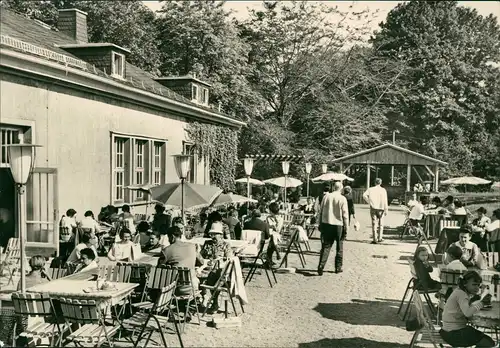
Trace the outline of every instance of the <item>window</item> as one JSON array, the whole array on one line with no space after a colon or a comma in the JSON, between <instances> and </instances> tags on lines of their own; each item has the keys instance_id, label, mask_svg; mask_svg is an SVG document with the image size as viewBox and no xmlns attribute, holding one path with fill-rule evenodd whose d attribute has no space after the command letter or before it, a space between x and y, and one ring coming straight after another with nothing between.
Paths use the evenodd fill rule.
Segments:
<instances>
[{"instance_id":1,"label":"window","mask_svg":"<svg viewBox=\"0 0 500 348\"><path fill-rule=\"evenodd\" d=\"M197 102L198 102L199 97L199 93L198 91L199 89L197 85L196 84L192 84L192 101Z\"/></svg>"},{"instance_id":2,"label":"window","mask_svg":"<svg viewBox=\"0 0 500 348\"><path fill-rule=\"evenodd\" d=\"M125 56L121 54L113 52L112 53L112 76L120 78L124 79L125 75Z\"/></svg>"},{"instance_id":3,"label":"window","mask_svg":"<svg viewBox=\"0 0 500 348\"><path fill-rule=\"evenodd\" d=\"M1 139L1 146L0 165L8 165L9 161L8 158L8 151L5 145L16 144L20 143L20 136L22 136L22 131L18 128L4 127L0 127Z\"/></svg>"},{"instance_id":4,"label":"window","mask_svg":"<svg viewBox=\"0 0 500 348\"><path fill-rule=\"evenodd\" d=\"M208 105L209 103L209 92L207 88L203 88L202 91L202 99L201 101L203 105Z\"/></svg>"},{"instance_id":5,"label":"window","mask_svg":"<svg viewBox=\"0 0 500 348\"><path fill-rule=\"evenodd\" d=\"M155 139L149 139L145 137L139 137L124 135L112 135L113 145L112 164L113 168L112 189L112 204L119 203L130 203L131 201L142 200L145 198L143 192L124 190L127 185L144 185L149 184L158 185L166 183L166 142Z\"/></svg>"}]
</instances>

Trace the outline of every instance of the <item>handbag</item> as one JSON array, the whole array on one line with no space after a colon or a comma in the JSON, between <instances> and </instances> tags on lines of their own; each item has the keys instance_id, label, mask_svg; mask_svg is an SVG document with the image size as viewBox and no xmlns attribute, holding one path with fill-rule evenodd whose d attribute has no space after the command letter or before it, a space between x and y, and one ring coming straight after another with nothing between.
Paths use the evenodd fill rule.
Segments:
<instances>
[{"instance_id":1,"label":"handbag","mask_svg":"<svg viewBox=\"0 0 500 348\"><path fill-rule=\"evenodd\" d=\"M425 325L425 319L420 317L416 308L413 300L413 296L418 296L415 294L412 295L409 312L407 318L405 322L405 326L407 331L416 331L422 329Z\"/></svg>"}]
</instances>

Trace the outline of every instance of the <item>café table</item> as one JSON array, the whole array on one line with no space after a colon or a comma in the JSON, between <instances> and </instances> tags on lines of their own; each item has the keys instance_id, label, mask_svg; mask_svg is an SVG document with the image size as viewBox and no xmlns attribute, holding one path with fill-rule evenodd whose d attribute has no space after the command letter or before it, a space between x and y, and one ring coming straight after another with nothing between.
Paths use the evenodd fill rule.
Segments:
<instances>
[{"instance_id":1,"label":"caf\u00e9 table","mask_svg":"<svg viewBox=\"0 0 500 348\"><path fill-rule=\"evenodd\" d=\"M428 238L439 238L440 234L440 222L445 218L444 214L428 214L425 216L424 223L424 231L426 234Z\"/></svg>"},{"instance_id":2,"label":"caf\u00e9 table","mask_svg":"<svg viewBox=\"0 0 500 348\"><path fill-rule=\"evenodd\" d=\"M500 326L500 301L491 301L492 308L484 308L475 314L470 320L471 324L483 328L487 328L497 330Z\"/></svg>"},{"instance_id":3,"label":"caf\u00e9 table","mask_svg":"<svg viewBox=\"0 0 500 348\"><path fill-rule=\"evenodd\" d=\"M496 268L490 267L485 269L481 269L474 267L469 267L468 269L469 271L474 270L472 271L477 271L482 278L484 283L486 283L491 284L495 275L499 277L500 277L500 272L495 269ZM442 269L446 267L447 266L441 263L438 266L439 273L440 273Z\"/></svg>"}]
</instances>

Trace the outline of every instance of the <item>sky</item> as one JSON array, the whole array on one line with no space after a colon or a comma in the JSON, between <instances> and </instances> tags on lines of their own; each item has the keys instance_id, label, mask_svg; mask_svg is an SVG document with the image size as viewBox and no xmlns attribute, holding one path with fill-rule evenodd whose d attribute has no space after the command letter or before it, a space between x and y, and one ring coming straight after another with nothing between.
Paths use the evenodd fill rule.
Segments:
<instances>
[{"instance_id":1,"label":"sky","mask_svg":"<svg viewBox=\"0 0 500 348\"><path fill-rule=\"evenodd\" d=\"M384 21L389 11L399 3L398 1L322 1L329 6L338 6L338 10L343 11L349 11L349 6L353 5L351 11L360 11L368 9L370 12L374 13L378 11L375 19L372 23L372 30L376 30L380 22ZM234 13L234 17L240 20L246 19L248 17L249 9L257 9L261 8L262 1L228 1L225 5L228 10L232 10ZM500 18L500 1L459 1L459 5L475 8L482 15L486 16L493 13L497 18ZM143 1L148 7L155 11L161 9L161 4L157 1ZM356 19L347 25L356 25Z\"/></svg>"}]
</instances>

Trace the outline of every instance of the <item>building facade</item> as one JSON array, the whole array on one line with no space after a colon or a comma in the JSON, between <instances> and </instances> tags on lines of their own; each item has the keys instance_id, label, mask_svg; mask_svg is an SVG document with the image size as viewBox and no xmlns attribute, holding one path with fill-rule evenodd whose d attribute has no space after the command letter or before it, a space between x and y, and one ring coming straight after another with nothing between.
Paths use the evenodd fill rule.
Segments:
<instances>
[{"instance_id":1,"label":"building facade","mask_svg":"<svg viewBox=\"0 0 500 348\"><path fill-rule=\"evenodd\" d=\"M6 145L14 143L32 143L42 146L37 149L34 171L27 186L27 245L46 247L56 247L58 239L58 221L67 209L73 208L82 216L85 210L98 212L100 207L107 205L142 204L145 198L139 193L125 189L127 185L158 184L178 181L172 155L183 153L193 154L192 166L189 181L209 185L209 163L190 140L185 129L190 120L240 128L244 123L224 115L208 105L209 85L192 77L156 79L126 61L128 50L109 43L86 43L86 13L73 9L60 11L59 32L13 12L1 9L0 82L1 103L0 112L1 151L0 158L0 207L10 219L4 217L0 225L4 239L15 233L17 208L15 188L9 172ZM178 93L175 89L192 93Z\"/></svg>"}]
</instances>

